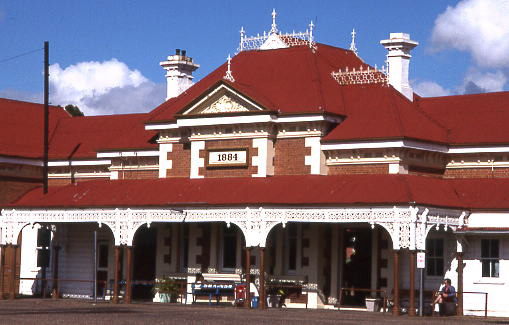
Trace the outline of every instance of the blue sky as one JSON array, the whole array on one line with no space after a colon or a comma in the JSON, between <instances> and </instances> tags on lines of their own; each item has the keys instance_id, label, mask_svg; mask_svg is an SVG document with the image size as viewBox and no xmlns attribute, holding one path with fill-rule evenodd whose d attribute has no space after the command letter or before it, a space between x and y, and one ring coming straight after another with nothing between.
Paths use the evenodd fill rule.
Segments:
<instances>
[{"instance_id":1,"label":"blue sky","mask_svg":"<svg viewBox=\"0 0 509 325\"><path fill-rule=\"evenodd\" d=\"M276 8L278 28L284 32L305 30L311 19L315 24L315 38L319 42L345 48L349 48L351 28L356 28L358 54L369 64L381 66L385 59L386 50L379 44L379 40L388 38L390 32L405 32L421 44L412 52L410 78L415 90L422 95L443 95L470 92L506 90L509 62L509 6L507 0L415 1L401 0L379 1L128 1L56 1L0 0L0 97L37 101L42 101L42 50L7 62L2 60L42 47L45 40L50 41L50 61L52 65L52 103L59 104L75 103L85 107L88 114L105 114L151 110L165 97L164 71L158 64L177 48L187 49L187 53L202 67L194 74L198 80L224 62L229 53L234 54L239 41L239 30L242 25L249 35L270 30L272 8Z\"/></svg>"}]
</instances>

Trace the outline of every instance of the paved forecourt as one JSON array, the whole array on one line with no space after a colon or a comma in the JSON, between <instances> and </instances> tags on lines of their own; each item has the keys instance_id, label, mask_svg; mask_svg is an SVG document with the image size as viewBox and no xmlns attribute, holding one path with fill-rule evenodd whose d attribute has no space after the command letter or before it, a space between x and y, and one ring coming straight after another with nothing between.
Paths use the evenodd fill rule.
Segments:
<instances>
[{"instance_id":1,"label":"paved forecourt","mask_svg":"<svg viewBox=\"0 0 509 325\"><path fill-rule=\"evenodd\" d=\"M137 303L129 305L100 302L95 306L91 301L36 299L20 299L13 301L0 301L0 324L35 324L39 325L50 324L106 324L110 325L119 324L293 324L370 324L465 324L509 324L509 319L469 317L427 317L423 318L403 316L397 317L388 314L346 311L323 310L282 309L251 310L233 307L197 305L190 306L174 304Z\"/></svg>"}]
</instances>

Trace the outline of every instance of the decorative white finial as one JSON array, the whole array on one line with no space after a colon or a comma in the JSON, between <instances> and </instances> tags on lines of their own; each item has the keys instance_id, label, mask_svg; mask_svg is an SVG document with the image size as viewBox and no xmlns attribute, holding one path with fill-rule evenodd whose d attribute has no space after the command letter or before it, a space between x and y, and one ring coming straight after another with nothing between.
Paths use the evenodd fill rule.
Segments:
<instances>
[{"instance_id":1,"label":"decorative white finial","mask_svg":"<svg viewBox=\"0 0 509 325\"><path fill-rule=\"evenodd\" d=\"M350 50L356 54L357 55L358 53L355 42L355 39L356 33L354 28L351 33L352 37L351 45L350 46Z\"/></svg>"},{"instance_id":2,"label":"decorative white finial","mask_svg":"<svg viewBox=\"0 0 509 325\"><path fill-rule=\"evenodd\" d=\"M240 45L239 47L240 51L243 51L245 35L245 31L242 25L240 32Z\"/></svg>"},{"instance_id":3,"label":"decorative white finial","mask_svg":"<svg viewBox=\"0 0 509 325\"><path fill-rule=\"evenodd\" d=\"M276 17L277 13L276 13L275 9L273 9L272 14L272 23L270 33L272 34L276 34L278 32L276 22Z\"/></svg>"},{"instance_id":4,"label":"decorative white finial","mask_svg":"<svg viewBox=\"0 0 509 325\"><path fill-rule=\"evenodd\" d=\"M313 29L315 25L314 26L312 19L309 25L309 46L312 47L313 39Z\"/></svg>"},{"instance_id":5,"label":"decorative white finial","mask_svg":"<svg viewBox=\"0 0 509 325\"><path fill-rule=\"evenodd\" d=\"M234 82L236 80L233 77L231 70L231 57L229 53L227 60L228 65L227 66L227 70L225 76L223 78L230 81L230 82Z\"/></svg>"}]
</instances>

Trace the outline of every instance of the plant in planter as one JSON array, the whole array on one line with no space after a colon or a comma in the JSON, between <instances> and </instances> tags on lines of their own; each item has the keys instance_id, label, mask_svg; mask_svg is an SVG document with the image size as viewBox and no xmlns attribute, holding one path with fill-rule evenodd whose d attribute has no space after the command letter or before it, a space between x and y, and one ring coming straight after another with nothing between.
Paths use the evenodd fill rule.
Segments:
<instances>
[{"instance_id":1,"label":"plant in planter","mask_svg":"<svg viewBox=\"0 0 509 325\"><path fill-rule=\"evenodd\" d=\"M178 290L178 286L175 280L170 278L169 276L163 276L163 277L155 279L155 283L153 289L154 294L159 295L160 302L174 302L177 300Z\"/></svg>"}]
</instances>

